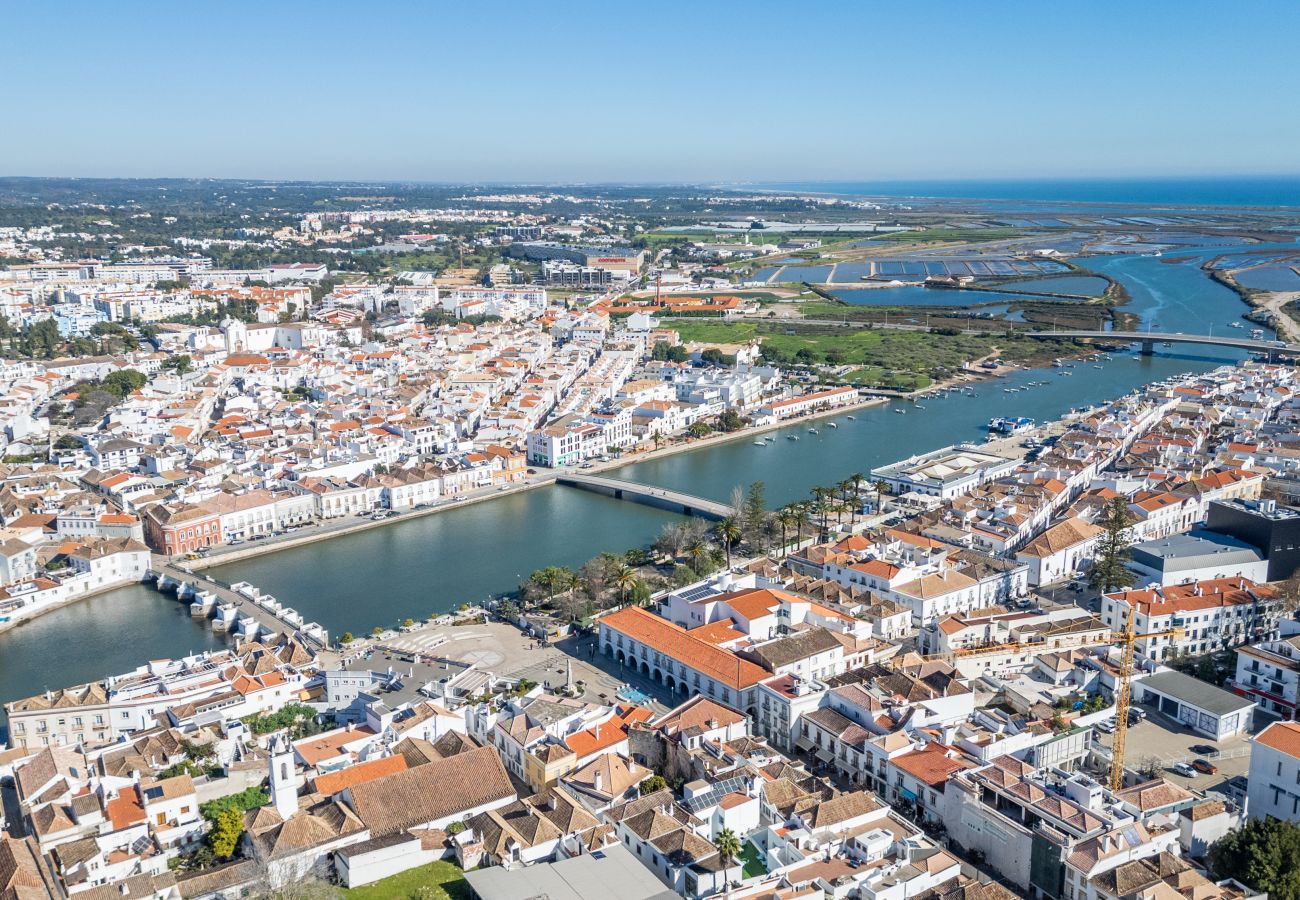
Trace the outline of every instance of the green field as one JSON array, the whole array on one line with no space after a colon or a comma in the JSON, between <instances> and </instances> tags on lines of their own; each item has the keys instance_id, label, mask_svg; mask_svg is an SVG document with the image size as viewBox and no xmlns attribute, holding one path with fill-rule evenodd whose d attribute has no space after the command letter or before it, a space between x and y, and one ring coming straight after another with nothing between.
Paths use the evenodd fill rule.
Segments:
<instances>
[{"instance_id":1,"label":"green field","mask_svg":"<svg viewBox=\"0 0 1300 900\"><path fill-rule=\"evenodd\" d=\"M859 384L898 383L905 376L917 375L931 377L942 369L957 370L965 363L996 352L1008 362L1034 362L1052 358L1065 352L1059 344L997 334L981 335L948 335L916 331L875 330L864 328L842 328L828 323L671 321L664 324L679 333L684 342L739 343L761 338L764 347L776 349L778 364L807 361L807 354L799 361L794 357L802 350L810 351L814 363L855 366L847 379Z\"/></svg>"},{"instance_id":2,"label":"green field","mask_svg":"<svg viewBox=\"0 0 1300 900\"><path fill-rule=\"evenodd\" d=\"M471 892L461 869L448 861L437 861L389 877L367 886L342 891L346 900L412 900L418 896L420 900L468 900Z\"/></svg>"}]
</instances>

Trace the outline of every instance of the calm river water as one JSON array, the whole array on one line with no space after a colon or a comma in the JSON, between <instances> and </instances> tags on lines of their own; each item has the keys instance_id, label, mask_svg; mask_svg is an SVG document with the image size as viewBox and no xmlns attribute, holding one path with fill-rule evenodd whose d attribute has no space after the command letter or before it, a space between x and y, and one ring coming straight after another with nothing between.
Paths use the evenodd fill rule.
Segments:
<instances>
[{"instance_id":1,"label":"calm river water","mask_svg":"<svg viewBox=\"0 0 1300 900\"><path fill-rule=\"evenodd\" d=\"M515 587L530 571L548 564L578 565L603 550L618 551L651 542L672 514L562 487L548 487L221 567L214 574L228 581L249 580L337 634L424 616ZM806 425L775 432L778 440L760 448L747 438L702 450L630 465L619 471L622 476L727 501L734 486L764 480L770 506L806 497L814 485L829 484L887 462L963 440L980 440L989 417L1020 414L1044 421L1079 407L1113 398L1147 382L1240 359L1238 352L1208 348L1191 353L1174 350L1144 358L1122 353L1100 370L1081 363L1068 378L1053 370L1022 372L978 385L976 398L954 396L921 402L924 410L902 401L837 418L838 429L819 426L819 435L807 434ZM53 612L0 636L0 702L129 670L145 661L218 645L223 640L189 619L184 607L142 586L133 586ZM1128 308L1163 330L1196 333L1224 330L1247 309L1236 296L1198 271L1199 256L1190 263L1167 263L1152 257L1117 256L1087 259L1084 264L1124 282L1133 298ZM1047 380L1047 385L1008 395L1003 387Z\"/></svg>"}]
</instances>

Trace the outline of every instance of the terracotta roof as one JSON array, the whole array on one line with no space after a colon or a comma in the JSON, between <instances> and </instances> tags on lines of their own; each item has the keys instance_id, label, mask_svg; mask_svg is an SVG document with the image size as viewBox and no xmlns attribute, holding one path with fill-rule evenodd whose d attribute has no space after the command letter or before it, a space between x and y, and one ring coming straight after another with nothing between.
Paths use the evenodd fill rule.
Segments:
<instances>
[{"instance_id":1,"label":"terracotta roof","mask_svg":"<svg viewBox=\"0 0 1300 900\"><path fill-rule=\"evenodd\" d=\"M350 789L351 806L375 837L443 819L498 801L515 799L516 792L494 747L481 747L362 784Z\"/></svg>"},{"instance_id":2,"label":"terracotta roof","mask_svg":"<svg viewBox=\"0 0 1300 900\"><path fill-rule=\"evenodd\" d=\"M1254 742L1286 754L1300 760L1300 723L1294 722L1274 722L1267 727L1254 738Z\"/></svg>"},{"instance_id":3,"label":"terracotta roof","mask_svg":"<svg viewBox=\"0 0 1300 900\"><path fill-rule=\"evenodd\" d=\"M707 642L691 636L686 630L677 625L638 607L627 607L598 620L602 627L607 627L655 650L721 683L737 690L749 687L766 678L769 674L757 665L718 648Z\"/></svg>"},{"instance_id":4,"label":"terracotta roof","mask_svg":"<svg viewBox=\"0 0 1300 900\"><path fill-rule=\"evenodd\" d=\"M314 784L315 793L328 797L348 788L382 777L406 770L408 766L405 757L401 755L393 755L361 763L316 777Z\"/></svg>"}]
</instances>

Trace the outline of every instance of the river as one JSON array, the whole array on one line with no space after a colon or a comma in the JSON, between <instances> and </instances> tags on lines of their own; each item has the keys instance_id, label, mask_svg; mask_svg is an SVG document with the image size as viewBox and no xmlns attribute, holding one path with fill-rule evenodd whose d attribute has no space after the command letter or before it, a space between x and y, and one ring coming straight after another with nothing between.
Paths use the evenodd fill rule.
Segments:
<instances>
[{"instance_id":1,"label":"river","mask_svg":"<svg viewBox=\"0 0 1300 900\"><path fill-rule=\"evenodd\" d=\"M563 487L550 486L219 567L213 573L226 581L249 580L337 634L425 616L513 588L532 570L550 564L578 565L602 551L620 551L651 542L672 514ZM806 498L811 487L830 484L881 464L963 440L981 440L984 425L992 416L1021 415L1046 420L1080 407L1114 398L1150 381L1210 368L1242 358L1238 351L1206 349L1161 351L1149 358L1120 353L1098 370L1082 362L1068 378L1051 369L1020 372L976 385L977 398L953 396L921 401L924 410L900 401L838 417L836 429L819 423L816 436L803 424L772 433L778 440L758 448L749 438L623 467L619 476L727 501L734 487L761 479L771 506ZM217 645L222 640L188 618L183 607L143 586L135 586L54 611L0 636L0 702L133 669L145 661ZM1223 250L1178 251L1195 259L1181 263L1140 256L1093 257L1081 262L1122 282L1132 295L1127 309L1164 330L1192 333L1222 332L1247 309L1232 291L1210 280L1196 267L1206 254ZM1002 388L1047 380L1047 385L1009 395Z\"/></svg>"}]
</instances>

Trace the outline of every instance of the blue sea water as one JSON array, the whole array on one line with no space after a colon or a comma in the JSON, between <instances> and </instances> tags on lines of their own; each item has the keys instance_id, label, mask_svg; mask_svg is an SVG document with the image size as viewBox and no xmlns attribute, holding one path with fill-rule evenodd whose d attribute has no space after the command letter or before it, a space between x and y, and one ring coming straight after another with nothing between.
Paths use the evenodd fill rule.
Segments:
<instances>
[{"instance_id":1,"label":"blue sea water","mask_svg":"<svg viewBox=\"0 0 1300 900\"><path fill-rule=\"evenodd\" d=\"M972 199L994 201L1026 201L1209 206L1300 206L1300 175L1275 175L1271 176L1009 180L940 180L853 182L842 181L767 183L758 186L765 188L876 197Z\"/></svg>"}]
</instances>

